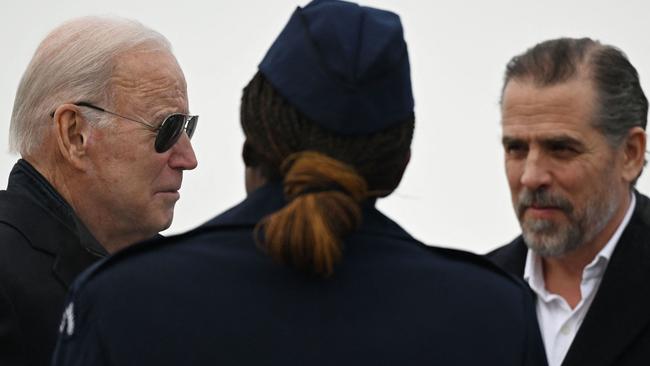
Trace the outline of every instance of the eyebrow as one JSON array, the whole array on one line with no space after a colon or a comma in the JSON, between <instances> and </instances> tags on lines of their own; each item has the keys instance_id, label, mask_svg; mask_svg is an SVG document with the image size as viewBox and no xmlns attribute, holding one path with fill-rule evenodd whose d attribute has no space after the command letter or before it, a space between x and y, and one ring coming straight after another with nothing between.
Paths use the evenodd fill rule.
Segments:
<instances>
[{"instance_id":1,"label":"eyebrow","mask_svg":"<svg viewBox=\"0 0 650 366\"><path fill-rule=\"evenodd\" d=\"M580 148L584 147L584 143L570 136L566 135L561 135L559 136L545 137L538 139L540 144L546 147L558 146L559 145L578 147ZM529 144L525 139L516 137L508 136L502 136L502 145L506 146L514 144L522 144L520 143Z\"/></svg>"},{"instance_id":2,"label":"eyebrow","mask_svg":"<svg viewBox=\"0 0 650 366\"><path fill-rule=\"evenodd\" d=\"M564 135L562 136L553 137L545 138L541 139L542 143L547 144L554 144L575 145L584 145L580 141L574 138L569 136Z\"/></svg>"},{"instance_id":3,"label":"eyebrow","mask_svg":"<svg viewBox=\"0 0 650 366\"><path fill-rule=\"evenodd\" d=\"M510 145L518 143L524 143L524 139L513 137L507 136L503 136L501 141L503 146Z\"/></svg>"}]
</instances>

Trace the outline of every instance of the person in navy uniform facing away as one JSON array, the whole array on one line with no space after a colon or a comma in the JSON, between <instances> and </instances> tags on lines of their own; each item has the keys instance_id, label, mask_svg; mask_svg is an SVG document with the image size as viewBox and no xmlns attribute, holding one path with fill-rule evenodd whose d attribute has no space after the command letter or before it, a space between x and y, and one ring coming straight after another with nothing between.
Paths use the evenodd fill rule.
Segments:
<instances>
[{"instance_id":1,"label":"person in navy uniform facing away","mask_svg":"<svg viewBox=\"0 0 650 366\"><path fill-rule=\"evenodd\" d=\"M521 282L473 254L429 247L419 242L375 208L375 200L394 192L409 161L414 119L408 55L399 17L391 12L332 0L316 1L297 9L259 66L259 70L243 91L240 120L246 137L243 150L248 196L244 201L196 229L182 235L146 243L123 251L85 273L75 284L64 315L54 365L524 365L546 365L530 293Z\"/></svg>"}]
</instances>

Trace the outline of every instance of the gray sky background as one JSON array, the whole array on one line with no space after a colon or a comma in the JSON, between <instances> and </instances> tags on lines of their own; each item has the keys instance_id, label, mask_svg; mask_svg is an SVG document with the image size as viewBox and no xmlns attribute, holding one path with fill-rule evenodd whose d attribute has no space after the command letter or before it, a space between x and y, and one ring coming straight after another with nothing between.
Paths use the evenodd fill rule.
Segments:
<instances>
[{"instance_id":1,"label":"gray sky background","mask_svg":"<svg viewBox=\"0 0 650 366\"><path fill-rule=\"evenodd\" d=\"M457 1L369 0L360 4L392 10L401 15L410 52L416 111L416 129L411 162L401 185L393 195L379 202L379 208L425 243L483 253L512 239L520 231L511 207L502 161L498 102L503 69L510 57L543 40L562 36L577 37L587 36L621 47L639 71L645 91L650 91L649 3L645 1L561 0L530 1L526 0ZM9 171L18 157L8 152L8 125L18 82L38 43L52 28L75 16L112 14L136 19L162 33L170 40L187 80L191 112L202 116L193 143L200 164L197 169L186 173L173 225L165 234L181 232L196 226L244 198L243 170L240 155L243 139L238 120L239 98L243 87L253 75L258 63L297 5L306 5L305 1L286 0L214 1L172 1L134 0L90 1L73 0L47 1L24 0L1 3L0 8L0 42L4 50L0 73L0 188L4 189ZM637 184L641 192L650 193L650 173L646 173Z\"/></svg>"}]
</instances>

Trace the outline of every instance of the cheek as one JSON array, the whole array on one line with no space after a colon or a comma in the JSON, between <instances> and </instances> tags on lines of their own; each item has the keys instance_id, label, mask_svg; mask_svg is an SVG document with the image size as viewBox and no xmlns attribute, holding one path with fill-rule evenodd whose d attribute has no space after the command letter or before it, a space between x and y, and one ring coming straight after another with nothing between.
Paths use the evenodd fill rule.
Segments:
<instances>
[{"instance_id":1,"label":"cheek","mask_svg":"<svg viewBox=\"0 0 650 366\"><path fill-rule=\"evenodd\" d=\"M555 180L558 187L558 193L571 202L577 212L583 212L588 202L593 201L595 197L599 197L604 198L602 192L599 191L599 187L603 184L602 177L593 170L587 169L584 166L575 164L568 164L562 169L558 169L555 173Z\"/></svg>"},{"instance_id":2,"label":"cheek","mask_svg":"<svg viewBox=\"0 0 650 366\"><path fill-rule=\"evenodd\" d=\"M141 192L141 196L149 200L156 191L162 188L168 188L175 185L179 179L177 171L170 169L167 163L168 161L166 154L147 154L147 159L140 159L133 168L137 169L137 173L133 178L133 185L138 187Z\"/></svg>"},{"instance_id":3,"label":"cheek","mask_svg":"<svg viewBox=\"0 0 650 366\"><path fill-rule=\"evenodd\" d=\"M521 162L513 161L506 161L505 166L505 171L508 182L510 189L514 192L519 187L521 178L523 164Z\"/></svg>"},{"instance_id":4,"label":"cheek","mask_svg":"<svg viewBox=\"0 0 650 366\"><path fill-rule=\"evenodd\" d=\"M588 187L593 186L598 179L597 176L593 170L587 169L581 164L565 164L554 168L554 178L558 185L567 192L572 192L575 194L586 191Z\"/></svg>"},{"instance_id":5,"label":"cheek","mask_svg":"<svg viewBox=\"0 0 650 366\"><path fill-rule=\"evenodd\" d=\"M111 134L106 132L94 134L89 137L89 143L93 143L90 156L97 194L104 195L112 199L124 200L128 205L143 208L149 205L152 201L152 196L156 188L165 187L176 181L166 167L169 156L165 154L156 154L151 145L146 144L132 136L121 134Z\"/></svg>"},{"instance_id":6,"label":"cheek","mask_svg":"<svg viewBox=\"0 0 650 366\"><path fill-rule=\"evenodd\" d=\"M134 193L144 194L143 189L148 186L152 180L151 176L157 173L152 168L150 162L137 152L127 146L116 144L112 149L108 150L95 162L97 169L101 171L104 182L112 190L119 190L126 194Z\"/></svg>"},{"instance_id":7,"label":"cheek","mask_svg":"<svg viewBox=\"0 0 650 366\"><path fill-rule=\"evenodd\" d=\"M113 150L107 154L105 164L111 167L113 179L130 181L132 177L136 177L143 173L137 158L132 152L125 148L121 149L118 146L117 149Z\"/></svg>"},{"instance_id":8,"label":"cheek","mask_svg":"<svg viewBox=\"0 0 650 366\"><path fill-rule=\"evenodd\" d=\"M505 169L506 176L510 192L512 205L516 208L518 206L520 189L521 189L520 181L521 175L521 164L514 162L506 162Z\"/></svg>"}]
</instances>

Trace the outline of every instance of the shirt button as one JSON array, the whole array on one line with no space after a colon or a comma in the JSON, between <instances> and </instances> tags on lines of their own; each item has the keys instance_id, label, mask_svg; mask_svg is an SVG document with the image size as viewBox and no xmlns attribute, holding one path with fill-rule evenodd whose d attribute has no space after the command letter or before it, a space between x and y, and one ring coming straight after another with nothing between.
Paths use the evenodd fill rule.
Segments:
<instances>
[{"instance_id":1,"label":"shirt button","mask_svg":"<svg viewBox=\"0 0 650 366\"><path fill-rule=\"evenodd\" d=\"M562 326L560 330L561 334L565 335L569 335L571 333L571 329L569 325L567 324L566 324Z\"/></svg>"}]
</instances>

